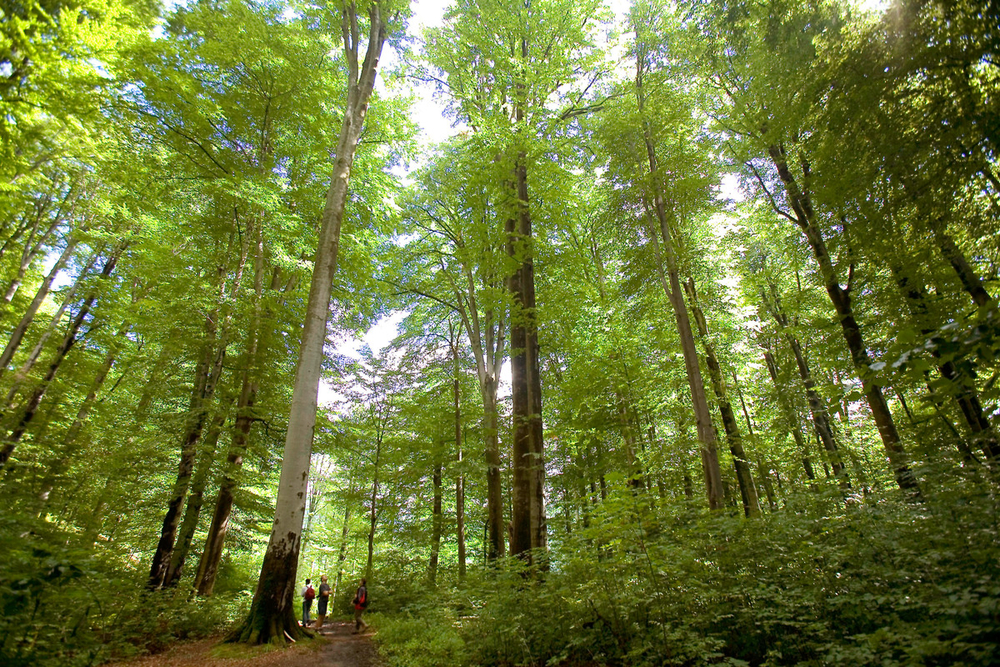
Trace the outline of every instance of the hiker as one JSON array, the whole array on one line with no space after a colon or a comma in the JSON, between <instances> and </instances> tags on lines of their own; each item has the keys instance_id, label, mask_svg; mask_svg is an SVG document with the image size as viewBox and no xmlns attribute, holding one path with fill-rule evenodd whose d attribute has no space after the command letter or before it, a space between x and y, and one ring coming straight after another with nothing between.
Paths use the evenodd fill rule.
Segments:
<instances>
[{"instance_id":1,"label":"hiker","mask_svg":"<svg viewBox=\"0 0 1000 667\"><path fill-rule=\"evenodd\" d=\"M304 627L309 625L310 621L310 613L313 600L316 595L315 589L311 584L311 579L307 578L301 594L303 599L302 608L302 626Z\"/></svg>"},{"instance_id":2,"label":"hiker","mask_svg":"<svg viewBox=\"0 0 1000 667\"><path fill-rule=\"evenodd\" d=\"M317 620L314 628L321 629L324 624L328 609L328 605L331 588L328 583L328 579L326 575L321 575L321 583L318 590Z\"/></svg>"},{"instance_id":3,"label":"hiker","mask_svg":"<svg viewBox=\"0 0 1000 667\"><path fill-rule=\"evenodd\" d=\"M362 616L365 609L368 605L368 594L366 586L366 579L362 578L353 601L355 611L354 615L356 626L354 635L368 628L368 624L364 622Z\"/></svg>"}]
</instances>

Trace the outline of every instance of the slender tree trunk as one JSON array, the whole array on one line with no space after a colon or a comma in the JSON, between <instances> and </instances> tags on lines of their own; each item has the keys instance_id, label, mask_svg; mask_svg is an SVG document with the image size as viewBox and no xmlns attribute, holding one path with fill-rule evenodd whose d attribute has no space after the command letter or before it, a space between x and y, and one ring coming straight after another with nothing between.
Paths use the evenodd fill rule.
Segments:
<instances>
[{"instance_id":1,"label":"slender tree trunk","mask_svg":"<svg viewBox=\"0 0 1000 667\"><path fill-rule=\"evenodd\" d=\"M177 534L177 540L172 552L169 566L165 581L165 586L176 587L182 577L183 569L198 523L204 500L204 494L212 468L215 462L217 447L231 402L227 401L225 405L220 405L204 441L201 460L191 485L190 496L186 502L184 516Z\"/></svg>"},{"instance_id":2,"label":"slender tree trunk","mask_svg":"<svg viewBox=\"0 0 1000 667\"><path fill-rule=\"evenodd\" d=\"M297 638L304 634L295 618L297 566L304 510L304 496L311 454L327 320L339 245L340 232L354 157L375 80L378 62L387 33L383 20L381 0L375 0L367 7L370 21L366 56L359 69L358 56L360 39L355 5L343 6L341 28L348 72L348 94L337 147L332 182L326 198L296 369L274 521L260 576L248 618L227 639L250 643L285 642L286 637Z\"/></svg>"},{"instance_id":3,"label":"slender tree trunk","mask_svg":"<svg viewBox=\"0 0 1000 667\"><path fill-rule=\"evenodd\" d=\"M64 314L69 306L75 302L77 293L102 252L103 246L92 254L87 264L80 272L56 313L52 317L49 324L44 330L29 355L15 374L6 398L7 405L11 404L18 391L39 358L49 338L58 328ZM5 369L0 368L0 373Z\"/></svg>"},{"instance_id":4,"label":"slender tree trunk","mask_svg":"<svg viewBox=\"0 0 1000 667\"><path fill-rule=\"evenodd\" d=\"M345 504L344 519L341 534L341 538L337 563L337 576L333 594L335 600L341 583L344 572L344 562L346 561L347 553L349 530L349 524L351 513L351 502L349 501ZM354 494L349 492L348 499Z\"/></svg>"},{"instance_id":5,"label":"slender tree trunk","mask_svg":"<svg viewBox=\"0 0 1000 667\"><path fill-rule=\"evenodd\" d=\"M982 450L987 459L992 461L1000 457L1000 442L994 429L984 413L971 377L971 370L961 367L961 362L948 361L939 362L939 372L952 388L951 394L958 405L976 443ZM911 315L919 324L924 334L931 334L934 329L926 325L929 311L923 289L911 281L900 266L893 264L892 269L896 277L897 284L907 301ZM976 304L982 306L990 301L980 283L974 283L979 289L972 290L969 294L979 294L983 303ZM968 457L967 447L961 438L957 446L964 457ZM934 347L931 354L940 361L940 351ZM978 276L972 275L978 282Z\"/></svg>"},{"instance_id":6,"label":"slender tree trunk","mask_svg":"<svg viewBox=\"0 0 1000 667\"><path fill-rule=\"evenodd\" d=\"M460 404L460 387L458 342L457 338L452 345L453 369L453 394L456 465L457 470L455 496L456 494L456 532L458 556L459 576L460 580L464 580L466 572L465 512L464 508L465 502L463 459L462 424Z\"/></svg>"},{"instance_id":7,"label":"slender tree trunk","mask_svg":"<svg viewBox=\"0 0 1000 667\"><path fill-rule=\"evenodd\" d=\"M440 549L442 526L442 466L439 460L434 466L433 479L434 496L433 500L431 549L428 568L428 577L431 585L436 584L437 573Z\"/></svg>"},{"instance_id":8,"label":"slender tree trunk","mask_svg":"<svg viewBox=\"0 0 1000 667\"><path fill-rule=\"evenodd\" d=\"M374 542L378 516L377 505L379 482L379 470L382 441L380 436L376 441L376 448L372 484L370 497L369 518L369 527L367 539L367 559L365 572L366 572L365 578L370 580L373 572L373 562Z\"/></svg>"},{"instance_id":9,"label":"slender tree trunk","mask_svg":"<svg viewBox=\"0 0 1000 667\"><path fill-rule=\"evenodd\" d=\"M3 447L0 451L0 470L4 467L32 421L43 398L63 361L76 342L79 331L98 296L96 292L89 295L82 305L56 352L45 377L34 389L27 400L18 423L6 438ZM106 279L113 270L124 247L124 245L106 260L101 276Z\"/></svg>"},{"instance_id":10,"label":"slender tree trunk","mask_svg":"<svg viewBox=\"0 0 1000 667\"><path fill-rule=\"evenodd\" d=\"M196 369L188 413L188 426L182 441L177 475L162 524L160 536L152 561L147 586L150 590L156 590L167 584L173 550L182 511L191 482L198 442L201 437L209 404L213 397L216 378L212 377L212 358L215 351L214 331L209 335ZM209 328L214 327L213 316L209 316Z\"/></svg>"},{"instance_id":11,"label":"slender tree trunk","mask_svg":"<svg viewBox=\"0 0 1000 667\"><path fill-rule=\"evenodd\" d=\"M636 61L635 92L647 156L652 200L652 207L647 203L647 212L651 208L657 222L663 245L660 263L661 271L665 258L667 270L667 280L661 274L661 281L674 312L682 349L700 446L700 453L710 509L720 509L724 503L721 471L718 460L716 432L712 422L693 335L681 288L678 263L668 217L675 216L673 209L668 212L668 206L663 189L656 151L656 145L650 125L645 116L645 103L644 76L649 66L645 47L636 49ZM660 253L659 243L655 246ZM655 232L651 238L656 239Z\"/></svg>"},{"instance_id":12,"label":"slender tree trunk","mask_svg":"<svg viewBox=\"0 0 1000 667\"><path fill-rule=\"evenodd\" d=\"M691 310L696 323L705 353L707 366L732 456L744 510L745 516L750 517L759 516L760 512L758 495L749 466L749 461L743 447L743 440L730 402L727 395L722 371L713 346L709 339L706 319L698 301L693 278L689 278L685 285Z\"/></svg>"},{"instance_id":13,"label":"slender tree trunk","mask_svg":"<svg viewBox=\"0 0 1000 667\"><path fill-rule=\"evenodd\" d=\"M52 284L58 275L65 267L75 250L78 243L77 239L71 239L40 285L34 298L23 315L20 321L12 332L6 346L0 356L0 378L5 373L22 341L38 310L48 294Z\"/></svg>"},{"instance_id":14,"label":"slender tree trunk","mask_svg":"<svg viewBox=\"0 0 1000 667\"><path fill-rule=\"evenodd\" d=\"M783 146L771 145L768 150L772 161L785 187L786 196L795 214L796 223L804 234L819 265L826 290L836 312L855 367L861 380L865 397L870 408L899 487L912 495L919 496L919 489L916 479L907 464L907 455L901 443L893 418L881 389L873 377L869 354L853 311L850 278L847 289L841 286L821 231L816 221L809 192L800 188L788 167ZM803 160L803 173L807 185L810 177L809 164Z\"/></svg>"},{"instance_id":15,"label":"slender tree trunk","mask_svg":"<svg viewBox=\"0 0 1000 667\"><path fill-rule=\"evenodd\" d=\"M80 432L87 420L91 409L96 401L97 395L103 385L115 362L120 348L120 341L124 338L131 326L129 322L124 322L117 332L106 357L98 371L92 383L89 391L78 411L76 417L63 437L58 456L49 467L41 486L39 494L39 501L42 506L47 502L51 492L78 453L81 446L78 440Z\"/></svg>"},{"instance_id":16,"label":"slender tree trunk","mask_svg":"<svg viewBox=\"0 0 1000 667\"><path fill-rule=\"evenodd\" d=\"M945 230L940 222L934 221L930 226L939 251L945 259L952 267L957 275L963 287L978 307L982 308L993 302L993 298L986 289L982 281L959 247Z\"/></svg>"}]
</instances>

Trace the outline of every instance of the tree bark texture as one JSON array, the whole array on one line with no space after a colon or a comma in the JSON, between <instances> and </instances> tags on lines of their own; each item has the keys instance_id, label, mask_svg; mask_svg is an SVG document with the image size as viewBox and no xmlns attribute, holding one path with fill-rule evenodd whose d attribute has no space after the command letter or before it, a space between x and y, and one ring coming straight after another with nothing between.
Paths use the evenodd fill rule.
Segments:
<instances>
[{"instance_id":1,"label":"tree bark texture","mask_svg":"<svg viewBox=\"0 0 1000 667\"><path fill-rule=\"evenodd\" d=\"M541 412L542 407L539 369L532 240L532 227L528 195L526 156L522 151L514 162L516 212L508 221L508 254L519 266L508 282L513 301L511 321L511 358L513 438L513 478L511 540L511 555L524 555L528 563L535 563L546 546L546 532L544 502L544 460Z\"/></svg>"},{"instance_id":2,"label":"tree bark texture","mask_svg":"<svg viewBox=\"0 0 1000 667\"><path fill-rule=\"evenodd\" d=\"M354 158L375 81L378 62L387 34L380 0L368 6L369 24L366 53L362 64L358 62L360 35L355 5L342 6L341 31L348 72L348 91L331 182L324 207L296 369L274 520L268 546L249 616L239 629L230 635L230 640L250 643L285 642L286 636L293 638L303 635L295 617L297 564L304 513L305 495L316 417L317 399L333 278L336 270L341 228Z\"/></svg>"},{"instance_id":3,"label":"tree bark texture","mask_svg":"<svg viewBox=\"0 0 1000 667\"><path fill-rule=\"evenodd\" d=\"M442 463L436 462L432 476L433 488L432 527L431 547L428 568L428 579L433 586L436 582L439 559L442 528Z\"/></svg>"}]
</instances>

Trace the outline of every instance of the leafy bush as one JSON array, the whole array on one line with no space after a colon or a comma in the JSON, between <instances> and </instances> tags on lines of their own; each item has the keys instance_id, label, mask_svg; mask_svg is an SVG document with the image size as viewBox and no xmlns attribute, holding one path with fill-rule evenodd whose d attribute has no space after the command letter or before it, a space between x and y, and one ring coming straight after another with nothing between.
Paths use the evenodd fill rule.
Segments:
<instances>
[{"instance_id":1,"label":"leafy bush","mask_svg":"<svg viewBox=\"0 0 1000 667\"><path fill-rule=\"evenodd\" d=\"M446 664L509 665L758 665L769 667L792 665L956 665L985 667L1000 663L1000 554L996 501L988 490L960 480L952 486L932 487L922 503L875 497L846 499L807 492L788 498L785 509L752 521L624 493L607 499L596 511L588 530L557 537L549 572L528 574L509 564L487 571L472 571L464 585L432 592L425 587L422 600L410 599L399 613L380 620L379 644L393 665Z\"/></svg>"},{"instance_id":2,"label":"leafy bush","mask_svg":"<svg viewBox=\"0 0 1000 667\"><path fill-rule=\"evenodd\" d=\"M151 593L144 589L145 578L132 567L116 563L107 554L97 555L91 550L78 547L40 520L26 532L23 519L0 518L0 612L0 664L9 667L70 667L96 665L109 659L162 650L174 639L203 637L222 631L248 610L250 599L247 593L219 595L207 600L189 599L188 591L170 590Z\"/></svg>"}]
</instances>

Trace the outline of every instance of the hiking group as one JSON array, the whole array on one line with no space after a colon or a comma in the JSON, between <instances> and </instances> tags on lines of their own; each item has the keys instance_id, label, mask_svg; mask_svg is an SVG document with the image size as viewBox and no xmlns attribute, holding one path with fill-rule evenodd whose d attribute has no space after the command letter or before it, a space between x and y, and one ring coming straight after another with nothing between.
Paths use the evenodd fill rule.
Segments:
<instances>
[{"instance_id":1,"label":"hiking group","mask_svg":"<svg viewBox=\"0 0 1000 667\"><path fill-rule=\"evenodd\" d=\"M322 575L318 591L312 586L311 579L307 578L301 593L303 599L302 606L302 627L312 627L317 630L323 628L328 611L330 595L332 591L326 575ZM368 624L362 618L364 610L368 607L368 593L366 585L366 579L362 578L352 603L354 610L355 628L354 633L356 634L368 628ZM311 624L311 613L313 600L318 597L316 622Z\"/></svg>"}]
</instances>

